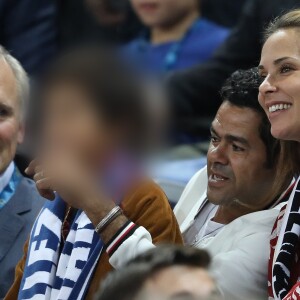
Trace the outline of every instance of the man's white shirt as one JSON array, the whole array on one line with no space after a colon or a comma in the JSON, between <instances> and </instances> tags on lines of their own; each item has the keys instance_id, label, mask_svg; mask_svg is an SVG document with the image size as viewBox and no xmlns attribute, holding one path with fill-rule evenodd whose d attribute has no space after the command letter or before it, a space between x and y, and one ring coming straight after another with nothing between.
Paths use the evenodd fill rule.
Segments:
<instances>
[{"instance_id":1,"label":"man's white shirt","mask_svg":"<svg viewBox=\"0 0 300 300\"><path fill-rule=\"evenodd\" d=\"M226 225L216 223L211 220L217 208L211 204L207 204L206 194L207 184L207 171L205 167L194 175L188 184L174 210L178 222L184 237L195 221L195 217L199 214L198 219L203 220L203 225L201 229L190 244L194 244L197 248L206 249L210 254L213 260L212 265L212 272L224 296L225 300L260 300L267 299L267 276L269 252L269 240L272 228L280 209L284 204L278 205L276 208L253 213L241 217ZM128 261L134 258L138 255L154 247L151 236L147 230L140 226L131 237L124 241L114 254L110 257L110 263L116 268L120 268ZM204 208L209 206L209 210Z\"/></svg>"}]
</instances>

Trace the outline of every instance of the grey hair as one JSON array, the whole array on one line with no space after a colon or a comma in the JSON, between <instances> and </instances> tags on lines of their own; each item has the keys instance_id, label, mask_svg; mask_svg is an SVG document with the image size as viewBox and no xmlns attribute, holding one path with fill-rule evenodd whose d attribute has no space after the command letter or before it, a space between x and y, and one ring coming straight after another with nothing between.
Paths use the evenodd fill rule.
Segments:
<instances>
[{"instance_id":1,"label":"grey hair","mask_svg":"<svg viewBox=\"0 0 300 300\"><path fill-rule=\"evenodd\" d=\"M4 47L0 45L0 59L2 58L8 64L12 71L15 77L16 82L16 86L18 94L18 99L20 104L21 112L21 117L24 118L26 114L28 99L29 99L30 87L29 78L26 72L19 61L10 54Z\"/></svg>"}]
</instances>

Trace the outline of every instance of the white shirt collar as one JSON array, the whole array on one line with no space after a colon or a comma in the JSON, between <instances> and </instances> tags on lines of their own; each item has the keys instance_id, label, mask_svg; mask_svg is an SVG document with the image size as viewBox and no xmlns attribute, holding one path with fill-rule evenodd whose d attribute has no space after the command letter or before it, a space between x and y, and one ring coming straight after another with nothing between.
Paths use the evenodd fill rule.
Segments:
<instances>
[{"instance_id":1,"label":"white shirt collar","mask_svg":"<svg viewBox=\"0 0 300 300\"><path fill-rule=\"evenodd\" d=\"M5 187L6 187L10 180L13 174L15 166L13 161L12 161L2 175L0 175L0 193L2 192Z\"/></svg>"}]
</instances>

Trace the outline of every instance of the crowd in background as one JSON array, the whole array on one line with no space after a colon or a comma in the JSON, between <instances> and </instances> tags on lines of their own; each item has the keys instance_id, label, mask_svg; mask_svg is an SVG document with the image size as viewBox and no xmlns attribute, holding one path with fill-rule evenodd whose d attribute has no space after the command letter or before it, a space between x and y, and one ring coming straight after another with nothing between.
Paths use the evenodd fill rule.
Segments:
<instances>
[{"instance_id":1,"label":"crowd in background","mask_svg":"<svg viewBox=\"0 0 300 300\"><path fill-rule=\"evenodd\" d=\"M300 0L0 0L0 300L48 299L129 300L213 299L236 300L299 300L300 246L300 185L299 181L300 103L300 55L299 50Z\"/></svg>"}]
</instances>

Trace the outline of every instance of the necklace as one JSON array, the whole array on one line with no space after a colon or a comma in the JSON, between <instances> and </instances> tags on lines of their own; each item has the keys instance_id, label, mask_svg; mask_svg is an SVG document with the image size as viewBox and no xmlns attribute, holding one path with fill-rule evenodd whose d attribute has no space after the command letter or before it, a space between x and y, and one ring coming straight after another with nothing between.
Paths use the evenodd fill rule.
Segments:
<instances>
[{"instance_id":1,"label":"necklace","mask_svg":"<svg viewBox=\"0 0 300 300\"><path fill-rule=\"evenodd\" d=\"M214 236L214 233L218 232L223 226L219 226L216 228L214 228L208 232L207 233L207 228L208 224L211 220L212 214L213 212L216 208L214 205L207 213L205 220L201 229L196 235L192 243L192 246L194 246L200 242L210 237ZM195 218L195 222L199 215L204 208L209 204L208 200L206 200L206 202L200 208ZM200 238L200 233L203 233L203 236L202 234Z\"/></svg>"},{"instance_id":2,"label":"necklace","mask_svg":"<svg viewBox=\"0 0 300 300\"><path fill-rule=\"evenodd\" d=\"M217 228L216 228L213 230L207 233L203 236L200 239L197 235L195 238L192 244L192 246L196 246L199 242L203 241L211 237L214 237L214 233L215 233L221 229L223 227L219 227Z\"/></svg>"}]
</instances>

